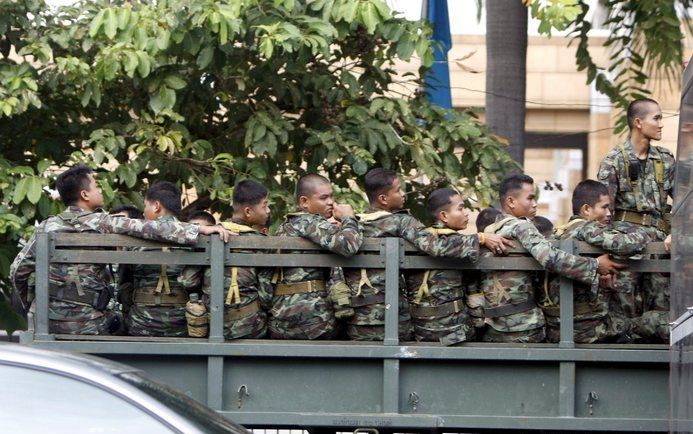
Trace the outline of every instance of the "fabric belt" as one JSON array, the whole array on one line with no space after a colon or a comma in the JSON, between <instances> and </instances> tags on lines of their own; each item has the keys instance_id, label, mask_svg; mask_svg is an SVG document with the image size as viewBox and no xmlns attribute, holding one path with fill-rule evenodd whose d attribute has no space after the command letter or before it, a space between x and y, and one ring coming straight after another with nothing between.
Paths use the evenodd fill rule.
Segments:
<instances>
[{"instance_id":1,"label":"fabric belt","mask_svg":"<svg viewBox=\"0 0 693 434\"><path fill-rule=\"evenodd\" d=\"M513 314L527 311L537 307L536 303L534 298L530 297L530 298L521 302L514 304L508 304L495 307L487 307L484 309L485 317L489 318L493 318L505 316Z\"/></svg>"},{"instance_id":2,"label":"fabric belt","mask_svg":"<svg viewBox=\"0 0 693 434\"><path fill-rule=\"evenodd\" d=\"M582 303L578 303L574 305L574 315L584 315L593 312L593 308L587 301ZM554 317L560 317L560 305L554 305L552 306L543 306L541 307L544 312L547 316Z\"/></svg>"},{"instance_id":3,"label":"fabric belt","mask_svg":"<svg viewBox=\"0 0 693 434\"><path fill-rule=\"evenodd\" d=\"M317 280L313 280L309 281L306 281L294 283L281 283L277 284L274 294L275 296L279 296L297 294L301 293L324 292L326 288L325 282Z\"/></svg>"},{"instance_id":4,"label":"fabric belt","mask_svg":"<svg viewBox=\"0 0 693 434\"><path fill-rule=\"evenodd\" d=\"M155 293L154 290L140 289L135 289L133 297L133 302L136 304L152 306L161 306L184 305L188 302L188 294L183 291L172 291L169 293Z\"/></svg>"},{"instance_id":5,"label":"fabric belt","mask_svg":"<svg viewBox=\"0 0 693 434\"><path fill-rule=\"evenodd\" d=\"M438 318L461 312L466 308L462 299L458 299L436 306L411 306L411 315L416 318L431 317Z\"/></svg>"},{"instance_id":6,"label":"fabric belt","mask_svg":"<svg viewBox=\"0 0 693 434\"><path fill-rule=\"evenodd\" d=\"M623 210L617 210L614 215L614 220L627 222L641 225L643 226L654 227L666 233L670 233L670 225L665 218L656 217L649 213Z\"/></svg>"},{"instance_id":7,"label":"fabric belt","mask_svg":"<svg viewBox=\"0 0 693 434\"><path fill-rule=\"evenodd\" d=\"M352 296L350 299L350 303L352 307L360 307L370 305L380 304L385 302L385 294L374 294L372 295L366 295Z\"/></svg>"},{"instance_id":8,"label":"fabric belt","mask_svg":"<svg viewBox=\"0 0 693 434\"><path fill-rule=\"evenodd\" d=\"M232 306L227 305L225 306L224 321L231 321L249 317L262 309L258 300L255 300L248 305L237 308Z\"/></svg>"}]
</instances>

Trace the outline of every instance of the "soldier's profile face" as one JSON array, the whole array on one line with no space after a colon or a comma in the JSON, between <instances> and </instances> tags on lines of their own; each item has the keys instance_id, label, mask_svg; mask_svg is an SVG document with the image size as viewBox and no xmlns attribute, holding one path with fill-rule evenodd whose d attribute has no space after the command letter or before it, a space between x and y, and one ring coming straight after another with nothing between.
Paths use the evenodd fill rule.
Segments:
<instances>
[{"instance_id":1,"label":"soldier's profile face","mask_svg":"<svg viewBox=\"0 0 693 434\"><path fill-rule=\"evenodd\" d=\"M516 191L516 193L508 198L510 202L510 206L512 213L515 217L525 217L531 219L535 218L537 204L534 184L523 183L521 189Z\"/></svg>"},{"instance_id":2,"label":"soldier's profile face","mask_svg":"<svg viewBox=\"0 0 693 434\"><path fill-rule=\"evenodd\" d=\"M93 172L88 175L90 179L87 190L83 190L87 195L89 203L93 208L98 208L104 206L104 201L102 191L95 178Z\"/></svg>"},{"instance_id":3,"label":"soldier's profile face","mask_svg":"<svg viewBox=\"0 0 693 434\"><path fill-rule=\"evenodd\" d=\"M465 207L462 197L459 195L455 195L450 198L451 202L448 208L444 210L439 214L442 222L449 228L453 230L461 230L466 229L469 221L469 214Z\"/></svg>"},{"instance_id":4,"label":"soldier's profile face","mask_svg":"<svg viewBox=\"0 0 693 434\"><path fill-rule=\"evenodd\" d=\"M597 221L603 224L609 224L611 220L610 199L608 195L602 195L597 203L595 203L593 207L588 205L586 208L587 210L586 214L587 220L592 221Z\"/></svg>"},{"instance_id":5,"label":"soldier's profile face","mask_svg":"<svg viewBox=\"0 0 693 434\"><path fill-rule=\"evenodd\" d=\"M244 209L246 220L250 226L258 225L256 226L265 226L267 223L268 217L270 213L269 202L267 196L261 200L261 201L254 205L248 206Z\"/></svg>"},{"instance_id":6,"label":"soldier's profile face","mask_svg":"<svg viewBox=\"0 0 693 434\"><path fill-rule=\"evenodd\" d=\"M636 119L640 121L639 124L641 132L647 139L660 141L662 137L663 119L661 110L658 104L652 103L647 103L647 113L643 116Z\"/></svg>"},{"instance_id":7,"label":"soldier's profile face","mask_svg":"<svg viewBox=\"0 0 693 434\"><path fill-rule=\"evenodd\" d=\"M404 193L402 189L400 180L397 177L393 182L391 188L387 190L384 194L387 207L391 210L398 210L404 208L405 197Z\"/></svg>"},{"instance_id":8,"label":"soldier's profile face","mask_svg":"<svg viewBox=\"0 0 693 434\"><path fill-rule=\"evenodd\" d=\"M301 208L306 212L313 214L318 214L328 219L333 216L334 199L332 186L328 183L318 183L313 188L311 193L306 196L301 196L299 203Z\"/></svg>"}]
</instances>

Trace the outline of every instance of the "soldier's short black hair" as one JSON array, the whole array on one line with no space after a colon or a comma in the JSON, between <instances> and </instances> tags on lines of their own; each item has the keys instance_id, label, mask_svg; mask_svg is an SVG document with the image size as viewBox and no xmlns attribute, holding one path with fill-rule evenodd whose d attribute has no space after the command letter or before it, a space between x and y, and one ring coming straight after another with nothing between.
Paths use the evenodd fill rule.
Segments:
<instances>
[{"instance_id":1,"label":"soldier's short black hair","mask_svg":"<svg viewBox=\"0 0 693 434\"><path fill-rule=\"evenodd\" d=\"M83 165L78 165L70 168L59 175L56 181L56 189L58 190L60 197L64 204L68 206L73 205L79 200L81 191L89 189L90 180L89 175L93 174L93 170L87 166Z\"/></svg>"},{"instance_id":2,"label":"soldier's short black hair","mask_svg":"<svg viewBox=\"0 0 693 434\"><path fill-rule=\"evenodd\" d=\"M125 205L121 205L113 207L110 212L111 215L118 214L126 214L127 217L133 219L144 219L144 215L142 211L136 207L128 204L123 204Z\"/></svg>"},{"instance_id":3,"label":"soldier's short black hair","mask_svg":"<svg viewBox=\"0 0 693 434\"><path fill-rule=\"evenodd\" d=\"M477 228L477 232L484 232L485 228L489 225L495 222L497 216L501 214L501 211L493 207L487 207L478 214L475 224Z\"/></svg>"},{"instance_id":4,"label":"soldier's short black hair","mask_svg":"<svg viewBox=\"0 0 693 434\"><path fill-rule=\"evenodd\" d=\"M257 182L252 180L242 180L235 185L232 198L234 207L249 206L256 205L269 195L268 188Z\"/></svg>"},{"instance_id":5,"label":"soldier's short black hair","mask_svg":"<svg viewBox=\"0 0 693 434\"><path fill-rule=\"evenodd\" d=\"M427 202L427 211L429 215L434 221L438 219L438 214L449 207L452 202L450 198L460 193L451 188L440 188L433 191L429 196Z\"/></svg>"},{"instance_id":6,"label":"soldier's short black hair","mask_svg":"<svg viewBox=\"0 0 693 434\"><path fill-rule=\"evenodd\" d=\"M322 175L314 174L306 174L299 178L296 187L296 200L298 204L301 196L309 196L314 193L316 185L326 184L330 184L330 181Z\"/></svg>"},{"instance_id":7,"label":"soldier's short black hair","mask_svg":"<svg viewBox=\"0 0 693 434\"><path fill-rule=\"evenodd\" d=\"M181 192L175 184L167 181L161 181L156 183L148 189L145 195L145 199L149 201L159 201L165 209L176 216L180 215L181 209Z\"/></svg>"},{"instance_id":8,"label":"soldier's short black hair","mask_svg":"<svg viewBox=\"0 0 693 434\"><path fill-rule=\"evenodd\" d=\"M649 98L641 98L633 101L629 104L627 111L627 117L628 127L632 130L636 118L642 118L646 116L649 112L647 108L650 104L654 104L659 106L659 103L653 99Z\"/></svg>"},{"instance_id":9,"label":"soldier's short black hair","mask_svg":"<svg viewBox=\"0 0 693 434\"><path fill-rule=\"evenodd\" d=\"M506 177L501 183L499 188L499 192L501 203L509 196L513 194L517 191L522 189L524 184L534 184L533 178L525 174L518 173Z\"/></svg>"},{"instance_id":10,"label":"soldier's short black hair","mask_svg":"<svg viewBox=\"0 0 693 434\"><path fill-rule=\"evenodd\" d=\"M547 218L542 216L535 216L533 220L534 225L540 233L546 237L552 234L554 227L553 223Z\"/></svg>"},{"instance_id":11,"label":"soldier's short black hair","mask_svg":"<svg viewBox=\"0 0 693 434\"><path fill-rule=\"evenodd\" d=\"M189 215L187 219L188 223L194 220L200 220L205 222L212 226L217 224L215 217L210 213L206 211L202 210L197 210Z\"/></svg>"},{"instance_id":12,"label":"soldier's short black hair","mask_svg":"<svg viewBox=\"0 0 693 434\"><path fill-rule=\"evenodd\" d=\"M394 182L397 178L397 173L393 170L381 168L374 168L365 175L364 180L365 191L369 201L372 203L376 201L378 196L384 193L391 188Z\"/></svg>"},{"instance_id":13,"label":"soldier's short black hair","mask_svg":"<svg viewBox=\"0 0 693 434\"><path fill-rule=\"evenodd\" d=\"M581 209L583 205L595 206L602 196L609 196L608 188L603 184L595 180L587 179L577 184L573 192L572 199L572 207L573 215L579 215Z\"/></svg>"}]
</instances>

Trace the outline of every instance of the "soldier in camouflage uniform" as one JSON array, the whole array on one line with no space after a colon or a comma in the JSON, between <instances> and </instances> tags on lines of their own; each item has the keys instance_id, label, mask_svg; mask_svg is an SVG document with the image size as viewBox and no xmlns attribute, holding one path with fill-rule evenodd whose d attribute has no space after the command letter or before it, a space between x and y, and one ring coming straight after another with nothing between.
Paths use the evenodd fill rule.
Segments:
<instances>
[{"instance_id":1,"label":"soldier in camouflage uniform","mask_svg":"<svg viewBox=\"0 0 693 434\"><path fill-rule=\"evenodd\" d=\"M280 267L277 273L277 280L270 317L269 328L271 337L281 339L328 339L334 337L336 331L335 318L332 304L326 293L326 285L330 272L330 268L290 267ZM301 237L312 241L330 251L346 257L354 255L361 246L362 240L361 226L354 217L351 206L334 203L332 186L326 178L315 174L308 174L298 180L296 192L299 212L289 214L276 231L278 236ZM341 226L332 223L327 219L333 216L341 222Z\"/></svg>"},{"instance_id":2,"label":"soldier in camouflage uniform","mask_svg":"<svg viewBox=\"0 0 693 434\"><path fill-rule=\"evenodd\" d=\"M35 295L33 278L36 254L36 233L54 232L67 233L114 233L131 235L148 239L186 244L195 244L199 234L221 233L224 239L228 239L228 232L219 227L203 228L194 225L172 222L144 221L111 216L100 211L104 198L89 167L80 166L71 168L59 176L55 186L67 208L64 212L41 223L34 234L12 263L10 278L23 303L27 305L32 303ZM108 334L114 322L115 314L105 309L111 296L111 275L106 264L51 264L49 271L50 284L49 319L49 332L61 334Z\"/></svg>"},{"instance_id":3,"label":"soldier in camouflage uniform","mask_svg":"<svg viewBox=\"0 0 693 434\"><path fill-rule=\"evenodd\" d=\"M130 272L124 271L123 275L130 278L132 290L131 301L125 321L126 330L131 336L187 337L188 333L185 315L185 305L188 300L188 290L177 282L185 265L160 265L138 264L122 266L126 268L130 268ZM157 182L145 194L144 216L147 220L174 223L179 223L177 217L180 213L181 207L180 190L171 182ZM162 251L158 248L137 248L141 251Z\"/></svg>"},{"instance_id":4,"label":"soldier in camouflage uniform","mask_svg":"<svg viewBox=\"0 0 693 434\"><path fill-rule=\"evenodd\" d=\"M638 253L645 248L648 237L643 229L637 228L630 232L624 232L610 227L611 214L609 193L605 186L594 180L587 180L578 184L573 192L572 201L573 215L568 223L556 229L555 238L561 240L571 239L585 242L618 256L628 256ZM574 341L578 343L592 343L626 340L631 327L631 321L616 312L609 313L608 305L609 297L609 289L600 287L595 293L586 285L576 282L573 287L574 299ZM559 304L560 290L560 277L553 276L540 303L547 320L547 341L552 342L560 342L560 308Z\"/></svg>"},{"instance_id":5,"label":"soldier in camouflage uniform","mask_svg":"<svg viewBox=\"0 0 693 434\"><path fill-rule=\"evenodd\" d=\"M596 292L599 282L599 274L615 273L617 269L624 267L610 260L607 254L596 259L579 257L562 251L552 246L538 231L530 219L535 215L537 202L533 178L526 175L518 174L509 176L501 182L500 191L501 203L504 214L499 215L495 223L486 228L486 233L495 233L518 241L545 269L588 285ZM521 343L542 342L545 338L545 318L535 299L532 272L516 270L517 271L490 271L485 274L481 284L486 303L485 310L486 322L489 327L482 340L489 342L512 342Z\"/></svg>"},{"instance_id":6,"label":"soldier in camouflage uniform","mask_svg":"<svg viewBox=\"0 0 693 434\"><path fill-rule=\"evenodd\" d=\"M400 237L414 244L419 250L432 256L446 256L475 261L479 254L479 237L475 235L450 234L440 237L430 232L406 210L402 209L404 202L404 196L399 179L394 171L377 168L370 171L365 178L365 186L371 207L368 213L359 215L360 221L363 225L364 236L376 238L389 237ZM352 291L351 303L356 314L348 320L347 331L350 338L356 340L384 340L385 305L384 301L385 285L385 269L344 269L345 278ZM399 340L409 340L411 336L411 320L408 301L403 296L406 290L406 283L401 281L400 285L401 291L398 309L399 315ZM503 252L508 241L495 236L485 238L486 245ZM457 341L466 337L461 334L450 339ZM449 305L436 310L435 316L444 309L449 309ZM424 318L431 318L421 311Z\"/></svg>"},{"instance_id":7,"label":"soldier in camouflage uniform","mask_svg":"<svg viewBox=\"0 0 693 434\"><path fill-rule=\"evenodd\" d=\"M671 207L666 202L673 193L675 161L671 152L665 148L651 144L652 140L661 140L662 114L656 101L649 99L641 99L631 102L627 112L630 135L624 144L617 146L608 153L600 165L598 176L600 181L608 187L614 211L613 227L627 232L636 227L644 227L651 241L670 241L670 228L669 219ZM632 319L644 314L646 320L641 334L663 342L668 341L669 281L668 275L659 273L644 275L637 273L625 273L617 280L610 309L620 311Z\"/></svg>"},{"instance_id":8,"label":"soldier in camouflage uniform","mask_svg":"<svg viewBox=\"0 0 693 434\"><path fill-rule=\"evenodd\" d=\"M267 311L271 306L273 290L271 280L275 270L270 268L230 266L224 268L224 337L228 339L251 338L264 338L267 333ZM263 185L251 180L242 180L233 189L233 215L231 221L221 223L224 227L243 236L262 236L253 228L266 226L270 210L268 204L268 191ZM198 288L201 282L205 301L208 306L211 295L211 271L209 267L187 267L180 279L180 283L191 289ZM232 252L249 252L254 253L258 251L234 251Z\"/></svg>"},{"instance_id":9,"label":"soldier in camouflage uniform","mask_svg":"<svg viewBox=\"0 0 693 434\"><path fill-rule=\"evenodd\" d=\"M475 339L476 330L470 312L465 294L470 285L469 273L458 270L428 270L406 274L406 282L407 298L410 304L414 336L417 341L438 341L445 346ZM469 218L462 198L457 191L450 188L441 188L432 192L428 199L427 206L428 213L435 222L428 230L439 238L445 238L459 235L467 226Z\"/></svg>"}]
</instances>

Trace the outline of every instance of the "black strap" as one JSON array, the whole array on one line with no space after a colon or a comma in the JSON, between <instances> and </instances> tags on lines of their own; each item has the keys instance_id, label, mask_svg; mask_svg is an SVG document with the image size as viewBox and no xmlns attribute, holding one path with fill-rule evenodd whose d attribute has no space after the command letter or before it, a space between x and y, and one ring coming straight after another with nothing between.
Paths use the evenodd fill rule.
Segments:
<instances>
[{"instance_id":1,"label":"black strap","mask_svg":"<svg viewBox=\"0 0 693 434\"><path fill-rule=\"evenodd\" d=\"M534 298L530 297L530 298L519 303L513 304L508 304L495 307L486 307L484 310L486 318L493 318L505 316L517 313L524 312L536 308L537 306Z\"/></svg>"},{"instance_id":2,"label":"black strap","mask_svg":"<svg viewBox=\"0 0 693 434\"><path fill-rule=\"evenodd\" d=\"M351 307L359 307L364 306L385 303L385 294L375 294L373 295L367 295L355 296L351 297Z\"/></svg>"}]
</instances>

